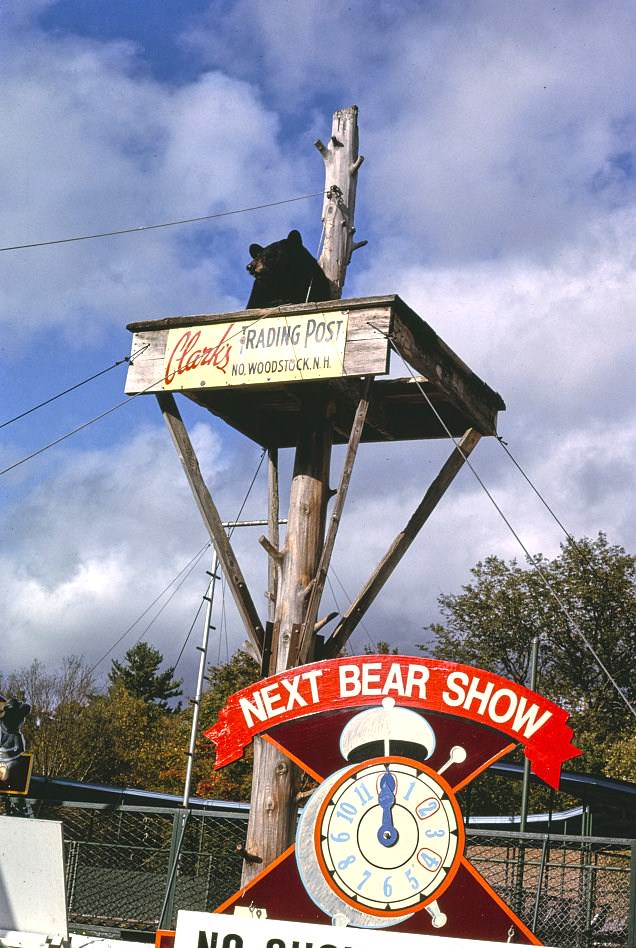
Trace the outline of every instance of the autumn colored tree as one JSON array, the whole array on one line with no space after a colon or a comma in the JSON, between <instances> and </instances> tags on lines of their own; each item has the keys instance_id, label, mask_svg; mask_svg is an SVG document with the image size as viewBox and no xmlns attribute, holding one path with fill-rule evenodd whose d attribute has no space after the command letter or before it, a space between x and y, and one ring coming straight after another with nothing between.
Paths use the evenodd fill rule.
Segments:
<instances>
[{"instance_id":1,"label":"autumn colored tree","mask_svg":"<svg viewBox=\"0 0 636 948\"><path fill-rule=\"evenodd\" d=\"M137 787L150 790L163 790L162 774L165 758L174 739L174 733L178 728L177 716L166 712L156 705L130 693L121 683L113 683L106 694L94 697L84 711L77 723L78 755L82 762L87 779L111 785Z\"/></svg>"},{"instance_id":2,"label":"autumn colored tree","mask_svg":"<svg viewBox=\"0 0 636 948\"><path fill-rule=\"evenodd\" d=\"M199 797L233 800L249 800L251 786L252 764L252 753L249 747L240 760L218 771L214 771L215 747L202 732L216 721L229 696L257 680L260 674L259 666L247 653L238 650L226 664L208 667L208 689L203 695L199 720L201 732L197 738L193 772L193 790ZM177 793L183 789L186 764L186 758L192 719L192 708L188 709L179 715L179 726L172 736L172 742L168 751L162 776L162 789Z\"/></svg>"},{"instance_id":3,"label":"autumn colored tree","mask_svg":"<svg viewBox=\"0 0 636 948\"><path fill-rule=\"evenodd\" d=\"M519 683L528 683L531 643L536 635L541 639L538 690L569 710L577 744L586 752L571 765L578 768L611 774L606 752L610 743L628 737L634 721L620 692L633 706L636 701L636 679L633 674L633 657L636 652L636 559L621 547L610 545L602 533L597 538L564 543L560 555L552 559L537 557L538 569L519 566L515 560L507 563L493 555L471 569L473 579L460 593L443 595L439 601L444 621L429 626L433 644L419 646L439 658L462 662L498 672ZM611 676L611 683L594 656L598 656Z\"/></svg>"},{"instance_id":4,"label":"autumn colored tree","mask_svg":"<svg viewBox=\"0 0 636 948\"><path fill-rule=\"evenodd\" d=\"M21 698L31 704L31 713L26 719L22 729L28 751L34 753L35 771L46 776L61 776L73 779L87 779L88 770L82 752L82 742L78 735L78 722L95 695L96 688L93 675L83 659L76 656L70 656L63 659L59 669L50 669L35 659L29 666L12 672L2 683L2 689L7 695Z\"/></svg>"}]
</instances>

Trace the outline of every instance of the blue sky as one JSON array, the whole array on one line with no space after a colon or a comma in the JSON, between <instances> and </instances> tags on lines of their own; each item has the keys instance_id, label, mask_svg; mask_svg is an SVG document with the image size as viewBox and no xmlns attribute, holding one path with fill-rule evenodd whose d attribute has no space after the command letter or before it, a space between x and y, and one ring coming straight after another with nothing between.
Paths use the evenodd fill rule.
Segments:
<instances>
[{"instance_id":1,"label":"blue sky","mask_svg":"<svg viewBox=\"0 0 636 948\"><path fill-rule=\"evenodd\" d=\"M0 7L0 153L1 247L234 210L321 190L323 164L312 143L329 135L332 111L356 103L360 109L361 168L357 207L358 237L370 241L352 260L344 295L400 294L508 404L499 432L570 530L578 536L606 531L610 540L636 551L633 500L636 418L634 399L636 112L633 104L636 9L629 0L510 3L506 0L425 2L177 0L5 0ZM37 659L54 664L71 652L95 662L207 541L152 397L141 398L2 478L0 499L1 667L9 669ZM205 223L91 241L0 253L3 389L2 421L121 359L131 351L127 322L159 316L236 310L249 296L248 243L268 243L297 226L313 251L320 236L320 198ZM351 642L359 650L371 639L393 639L405 650L423 638L422 627L437 617L437 597L466 583L470 566L488 554L523 556L468 470L463 472ZM449 446L421 444L368 448L360 458L334 563L335 609L344 609L422 494ZM3 468L123 399L124 369L119 367L68 397L1 430L0 459ZM235 518L261 452L203 412L184 409L223 518ZM473 456L481 474L533 552L557 553L562 534L491 438ZM171 661L178 653L205 588L204 559L147 633ZM236 548L262 613L266 562L255 531L243 530ZM245 639L229 599L212 657L227 655ZM260 478L245 508L247 516L263 516L266 484ZM186 653L179 670L190 680L197 657ZM133 644L143 624L123 639L114 656Z\"/></svg>"}]
</instances>

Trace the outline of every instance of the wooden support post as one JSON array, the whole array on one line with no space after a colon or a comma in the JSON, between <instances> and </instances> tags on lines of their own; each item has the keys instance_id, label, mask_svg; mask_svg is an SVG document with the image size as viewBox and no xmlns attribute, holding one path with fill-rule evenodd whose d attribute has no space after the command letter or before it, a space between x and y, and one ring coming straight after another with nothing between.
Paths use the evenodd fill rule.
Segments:
<instances>
[{"instance_id":1,"label":"wooden support post","mask_svg":"<svg viewBox=\"0 0 636 948\"><path fill-rule=\"evenodd\" d=\"M314 399L307 398L303 410L304 414L301 437L296 449L285 544L278 553L272 546L270 555L279 574L269 670L272 675L306 661L306 656L299 652L299 635L323 543L326 507L329 494L329 468L331 449L331 427L329 423L330 405L317 395ZM259 861L245 860L243 866L242 885L246 885L260 871L287 848L293 838L296 819L297 768L282 754L268 742L256 738L254 742L254 765L250 813L246 842L246 852Z\"/></svg>"},{"instance_id":2,"label":"wooden support post","mask_svg":"<svg viewBox=\"0 0 636 948\"><path fill-rule=\"evenodd\" d=\"M251 642L260 656L262 651L264 631L241 571L215 505L201 474L200 468L186 428L181 417L172 393L163 392L155 394L159 404L196 502L218 555L223 570Z\"/></svg>"},{"instance_id":3,"label":"wooden support post","mask_svg":"<svg viewBox=\"0 0 636 948\"><path fill-rule=\"evenodd\" d=\"M301 637L300 653L307 656L306 660L312 660L314 635L318 612L340 523L355 460L362 435L369 404L369 396L372 379L365 380L362 394L356 412L351 431L341 477L327 535L311 592Z\"/></svg>"},{"instance_id":4,"label":"wooden support post","mask_svg":"<svg viewBox=\"0 0 636 948\"><path fill-rule=\"evenodd\" d=\"M331 453L333 406L325 399L322 386L304 385L301 428L296 448L285 543L273 566L278 574L269 673L277 673L304 662L313 651L314 633L301 637L312 590L315 585L324 539ZM323 216L325 236L320 263L331 283L333 299L340 297L350 256L353 248L355 194L358 169L363 160L358 155L357 110L356 106L334 113L329 144L315 143L324 158L326 171ZM297 770L276 748L264 741L256 740L254 750L254 775L245 852L258 861L244 860L241 884L246 885L262 869L282 853L292 842L296 818L296 798Z\"/></svg>"},{"instance_id":5,"label":"wooden support post","mask_svg":"<svg viewBox=\"0 0 636 948\"><path fill-rule=\"evenodd\" d=\"M406 526L397 536L387 552L368 580L363 590L349 608L325 645L324 657L335 657L342 649L350 636L416 537L422 527L439 502L470 454L481 438L481 434L473 429L468 429L445 463Z\"/></svg>"}]
</instances>

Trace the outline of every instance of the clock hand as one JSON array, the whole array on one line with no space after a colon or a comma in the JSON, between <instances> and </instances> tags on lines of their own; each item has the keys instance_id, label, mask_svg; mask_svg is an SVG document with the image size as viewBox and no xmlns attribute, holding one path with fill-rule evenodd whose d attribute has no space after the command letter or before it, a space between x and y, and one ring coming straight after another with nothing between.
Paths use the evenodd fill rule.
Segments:
<instances>
[{"instance_id":1,"label":"clock hand","mask_svg":"<svg viewBox=\"0 0 636 948\"><path fill-rule=\"evenodd\" d=\"M382 822L377 834L378 841L385 847L391 847L398 841L399 835L397 830L394 825L392 815L392 808L395 803L397 786L397 782L394 776L390 772L387 765L386 771L380 779L380 791L378 795L378 803L382 810Z\"/></svg>"}]
</instances>

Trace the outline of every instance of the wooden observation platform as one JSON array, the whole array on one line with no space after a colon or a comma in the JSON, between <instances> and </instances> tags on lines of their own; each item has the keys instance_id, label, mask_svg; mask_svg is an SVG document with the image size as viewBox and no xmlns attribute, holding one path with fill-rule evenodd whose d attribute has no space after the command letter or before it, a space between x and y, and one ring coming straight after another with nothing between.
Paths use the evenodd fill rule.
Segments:
<instances>
[{"instance_id":1,"label":"wooden observation platform","mask_svg":"<svg viewBox=\"0 0 636 948\"><path fill-rule=\"evenodd\" d=\"M255 651L260 655L264 674L338 653L482 436L496 435L497 415L505 406L500 396L467 367L431 328L396 295L274 307L227 314L171 317L128 325L134 335L126 388L127 394L155 393ZM454 449L407 524L326 643L316 637L317 613L359 443L453 438ZM269 451L270 466L269 537L260 540L270 556L269 624L261 623L205 482L173 396L178 391ZM279 548L277 450L294 447L296 452L285 546ZM331 446L346 442L347 450L338 489L330 490ZM389 378L392 354L412 373L408 378ZM336 494L328 531L326 525L328 500Z\"/></svg>"},{"instance_id":2,"label":"wooden observation platform","mask_svg":"<svg viewBox=\"0 0 636 948\"><path fill-rule=\"evenodd\" d=\"M254 651L259 658L264 677L316 660L338 655L483 435L496 435L497 413L505 408L502 398L475 374L422 319L396 295L274 307L219 315L180 316L132 323L132 354L125 389L128 394L155 394ZM319 618L319 609L359 443L453 438L453 449L415 510L326 640L320 632L337 614ZM269 557L268 622L260 618L201 470L173 393L181 393L269 451L268 536L259 538ZM253 793L245 852L259 858L244 861L243 884L247 884L260 866L279 856L294 838L296 770L274 745L255 740ZM278 448L295 448L286 533L282 544L279 535ZM347 443L337 489L330 489L331 446ZM407 378L390 377L392 356L410 374Z\"/></svg>"},{"instance_id":3,"label":"wooden observation platform","mask_svg":"<svg viewBox=\"0 0 636 948\"><path fill-rule=\"evenodd\" d=\"M225 314L173 317L128 325L134 333L133 353L137 353L128 373L126 393L178 391L265 448L288 448L297 446L306 400L317 394L332 401L332 444L348 442L360 394L360 378L372 378L368 408L360 440L364 442L404 441L462 436L469 427L484 435L496 435L497 412L506 408L500 396L474 374L426 323L396 295L315 303ZM393 347L414 370L408 378L388 378ZM223 339L218 365L202 366L204 349L212 350ZM339 338L325 340L325 336L339 329ZM319 340L316 327L327 327ZM277 336L288 342L275 346ZM424 391L434 410L424 401Z\"/></svg>"}]
</instances>

